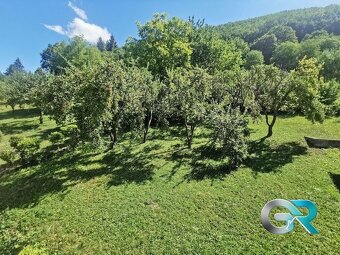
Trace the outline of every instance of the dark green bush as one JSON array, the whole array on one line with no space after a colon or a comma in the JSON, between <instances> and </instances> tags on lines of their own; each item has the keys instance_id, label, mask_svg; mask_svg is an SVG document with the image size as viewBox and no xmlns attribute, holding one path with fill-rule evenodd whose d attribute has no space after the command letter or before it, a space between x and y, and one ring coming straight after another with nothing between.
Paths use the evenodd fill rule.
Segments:
<instances>
[{"instance_id":1,"label":"dark green bush","mask_svg":"<svg viewBox=\"0 0 340 255\"><path fill-rule=\"evenodd\" d=\"M2 140L4 135L3 134L0 129L0 143Z\"/></svg>"},{"instance_id":2,"label":"dark green bush","mask_svg":"<svg viewBox=\"0 0 340 255\"><path fill-rule=\"evenodd\" d=\"M210 117L210 124L213 129L214 138L214 142L218 142L222 147L223 152L225 156L229 158L229 165L231 168L235 168L239 167L242 162L248 157L248 138L250 133L248 127L248 123L244 116L240 114L238 110L231 110L227 112L222 109L215 109L212 113Z\"/></svg>"},{"instance_id":3,"label":"dark green bush","mask_svg":"<svg viewBox=\"0 0 340 255\"><path fill-rule=\"evenodd\" d=\"M49 138L48 138L50 142L54 145L58 145L62 144L65 138L64 134L60 132L52 132L49 136Z\"/></svg>"},{"instance_id":4,"label":"dark green bush","mask_svg":"<svg viewBox=\"0 0 340 255\"><path fill-rule=\"evenodd\" d=\"M23 164L26 164L31 163L37 160L36 156L37 157L40 146L40 143L38 139L34 138L25 138L17 136L14 136L10 138L10 144L13 149L17 152Z\"/></svg>"},{"instance_id":5,"label":"dark green bush","mask_svg":"<svg viewBox=\"0 0 340 255\"><path fill-rule=\"evenodd\" d=\"M15 149L17 148L18 144L18 143L24 138L18 135L16 135L11 137L10 136L9 142L11 147Z\"/></svg>"},{"instance_id":6,"label":"dark green bush","mask_svg":"<svg viewBox=\"0 0 340 255\"><path fill-rule=\"evenodd\" d=\"M66 136L70 137L72 136L76 136L80 133L79 132L77 125L73 124L72 125L68 125L63 127L60 128L62 129L60 129L63 135L64 134Z\"/></svg>"},{"instance_id":7,"label":"dark green bush","mask_svg":"<svg viewBox=\"0 0 340 255\"><path fill-rule=\"evenodd\" d=\"M340 111L340 98L339 100L340 94L340 83L334 80L333 80L326 83L323 83L320 90L320 100L324 105L325 106L327 115L334 116L335 116L339 115Z\"/></svg>"},{"instance_id":8,"label":"dark green bush","mask_svg":"<svg viewBox=\"0 0 340 255\"><path fill-rule=\"evenodd\" d=\"M16 157L16 153L12 150L2 150L4 151L0 151L0 158L7 163L11 165L15 162Z\"/></svg>"}]
</instances>

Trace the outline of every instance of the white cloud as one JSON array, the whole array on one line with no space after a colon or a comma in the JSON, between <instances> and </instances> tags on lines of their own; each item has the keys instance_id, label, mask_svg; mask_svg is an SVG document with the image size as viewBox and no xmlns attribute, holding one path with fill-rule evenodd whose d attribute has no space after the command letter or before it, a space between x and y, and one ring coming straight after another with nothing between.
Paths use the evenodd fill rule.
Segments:
<instances>
[{"instance_id":1,"label":"white cloud","mask_svg":"<svg viewBox=\"0 0 340 255\"><path fill-rule=\"evenodd\" d=\"M77 18L75 18L72 22L68 24L68 28L65 34L71 38L72 38L76 36L83 36L85 40L86 40L91 43L96 43L100 37L105 41L109 40L111 35L106 28L103 28L95 24L91 24L86 22L81 19Z\"/></svg>"},{"instance_id":2,"label":"white cloud","mask_svg":"<svg viewBox=\"0 0 340 255\"><path fill-rule=\"evenodd\" d=\"M62 35L65 35L71 38L77 36L81 36L87 41L91 43L96 43L100 37L105 41L109 40L111 35L107 29L99 26L95 24L92 24L86 21L87 17L85 11L75 6L69 1L69 6L74 10L79 17L74 18L71 22L68 23L67 28L63 28L62 26L58 25L44 25L46 28Z\"/></svg>"},{"instance_id":3,"label":"white cloud","mask_svg":"<svg viewBox=\"0 0 340 255\"><path fill-rule=\"evenodd\" d=\"M86 20L88 19L87 16L86 12L82 9L72 4L73 3L69 1L68 5L81 19Z\"/></svg>"},{"instance_id":4,"label":"white cloud","mask_svg":"<svg viewBox=\"0 0 340 255\"><path fill-rule=\"evenodd\" d=\"M57 25L45 25L44 23L44 26L48 29L60 34L64 35L66 34L63 28L61 27L63 26Z\"/></svg>"}]
</instances>

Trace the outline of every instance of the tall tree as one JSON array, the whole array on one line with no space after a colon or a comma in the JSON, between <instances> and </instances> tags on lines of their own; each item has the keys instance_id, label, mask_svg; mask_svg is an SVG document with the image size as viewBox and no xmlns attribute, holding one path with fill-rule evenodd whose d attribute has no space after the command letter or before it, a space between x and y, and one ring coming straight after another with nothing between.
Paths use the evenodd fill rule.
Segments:
<instances>
[{"instance_id":1,"label":"tall tree","mask_svg":"<svg viewBox=\"0 0 340 255\"><path fill-rule=\"evenodd\" d=\"M287 71L293 70L297 67L301 53L301 47L299 43L289 42L285 42L281 44L275 49L275 50L271 59L271 62L275 63L275 65Z\"/></svg>"},{"instance_id":2,"label":"tall tree","mask_svg":"<svg viewBox=\"0 0 340 255\"><path fill-rule=\"evenodd\" d=\"M276 123L279 112L288 102L290 100L290 96L293 91L293 87L290 81L288 73L282 71L278 68L273 66L257 66L255 73L257 74L256 87L256 98L262 112L265 116L265 121L268 126L268 130L267 134L265 138L270 138L273 134L273 128ZM269 117L272 116L272 119Z\"/></svg>"},{"instance_id":3,"label":"tall tree","mask_svg":"<svg viewBox=\"0 0 340 255\"><path fill-rule=\"evenodd\" d=\"M291 107L292 105L301 110L306 117L313 122L322 122L324 119L324 107L320 100L320 91L323 81L319 77L321 66L318 64L316 59L307 59L305 58L299 62L297 69L288 73L273 66L259 66L256 71L258 78L256 82L256 98L261 110L265 116L266 123L268 126L268 131L265 138L270 138L273 134L273 128L276 123L279 112L287 107ZM295 109L289 109L293 111Z\"/></svg>"},{"instance_id":4,"label":"tall tree","mask_svg":"<svg viewBox=\"0 0 340 255\"><path fill-rule=\"evenodd\" d=\"M11 107L14 112L15 106L19 105L21 107L26 103L29 101L29 91L33 83L32 75L30 73L22 72L15 72L5 78L5 94L6 104L11 106Z\"/></svg>"},{"instance_id":5,"label":"tall tree","mask_svg":"<svg viewBox=\"0 0 340 255\"><path fill-rule=\"evenodd\" d=\"M273 34L276 36L278 44L289 41L292 42L297 42L298 40L297 36L296 38L296 33L294 29L292 27L288 26L284 26L280 25L281 26L276 26L270 29L268 33L269 34Z\"/></svg>"},{"instance_id":6,"label":"tall tree","mask_svg":"<svg viewBox=\"0 0 340 255\"><path fill-rule=\"evenodd\" d=\"M19 58L17 58L14 63L9 66L4 74L8 76L11 75L16 72L25 72L24 66L22 64Z\"/></svg>"},{"instance_id":7,"label":"tall tree","mask_svg":"<svg viewBox=\"0 0 340 255\"><path fill-rule=\"evenodd\" d=\"M108 51L112 51L117 48L118 48L118 45L113 35L111 35L109 40L106 45L106 50Z\"/></svg>"},{"instance_id":8,"label":"tall tree","mask_svg":"<svg viewBox=\"0 0 340 255\"><path fill-rule=\"evenodd\" d=\"M44 112L46 112L47 108L47 106L49 103L46 98L46 96L48 93L48 84L49 78L48 74L44 72L42 68L38 68L35 72L32 78L33 78L33 83L31 89L30 87L29 96L30 102L39 109L40 113L39 120L40 124L44 124Z\"/></svg>"},{"instance_id":9,"label":"tall tree","mask_svg":"<svg viewBox=\"0 0 340 255\"><path fill-rule=\"evenodd\" d=\"M276 36L273 34L266 34L258 39L252 44L252 48L256 50L258 50L262 52L266 63L269 63L274 50L275 50L276 47L278 42Z\"/></svg>"},{"instance_id":10,"label":"tall tree","mask_svg":"<svg viewBox=\"0 0 340 255\"><path fill-rule=\"evenodd\" d=\"M73 67L80 68L84 68L91 65L100 64L104 60L103 56L96 46L91 45L85 41L80 37L75 37L68 43L63 42L48 46L41 54L41 67L46 70L53 74L58 75L64 74L67 68Z\"/></svg>"},{"instance_id":11,"label":"tall tree","mask_svg":"<svg viewBox=\"0 0 340 255\"><path fill-rule=\"evenodd\" d=\"M321 71L324 77L328 80L335 79L340 82L340 49L336 50L327 50L322 53L319 57L319 58L324 65L323 67L324 67L322 71Z\"/></svg>"},{"instance_id":12,"label":"tall tree","mask_svg":"<svg viewBox=\"0 0 340 255\"><path fill-rule=\"evenodd\" d=\"M183 120L185 128L188 148L192 147L194 132L197 126L204 121L207 115L209 99L211 95L212 78L204 69L196 68L188 69L180 68L173 71L169 72L169 85L172 89L171 98L172 98L174 114Z\"/></svg>"},{"instance_id":13,"label":"tall tree","mask_svg":"<svg viewBox=\"0 0 340 255\"><path fill-rule=\"evenodd\" d=\"M192 50L190 43L190 40L193 30L192 24L188 21L182 20L176 17L169 19L166 14L156 14L153 19L145 24L138 24L138 32L140 39L130 39L126 46L127 51L137 60L140 66L147 67L151 71L153 75L158 76L163 79L167 77L167 70L179 67L189 67Z\"/></svg>"},{"instance_id":14,"label":"tall tree","mask_svg":"<svg viewBox=\"0 0 340 255\"><path fill-rule=\"evenodd\" d=\"M203 29L196 31L197 35L193 38L192 43L193 52L191 58L191 62L193 66L197 66L207 70L212 74L218 71L227 70L231 70L237 68L242 65L242 51L238 48L236 43L232 40L226 41L220 38L218 34L208 31L210 30Z\"/></svg>"},{"instance_id":15,"label":"tall tree","mask_svg":"<svg viewBox=\"0 0 340 255\"><path fill-rule=\"evenodd\" d=\"M253 50L252 50L248 52L245 58L245 62L244 66L246 69L250 69L254 66L260 65L264 64L264 57L261 51Z\"/></svg>"},{"instance_id":16,"label":"tall tree","mask_svg":"<svg viewBox=\"0 0 340 255\"><path fill-rule=\"evenodd\" d=\"M325 116L325 111L324 106L321 102L321 97L320 92L323 84L323 80L320 76L320 72L322 67L315 58L308 59L304 57L299 63L298 68L291 73L294 92L294 96L296 96L298 105L302 111L306 118L313 122L318 122L323 123Z\"/></svg>"},{"instance_id":17,"label":"tall tree","mask_svg":"<svg viewBox=\"0 0 340 255\"><path fill-rule=\"evenodd\" d=\"M106 50L106 44L102 38L103 37L99 37L97 44L97 48L101 51L102 51L102 52Z\"/></svg>"}]
</instances>

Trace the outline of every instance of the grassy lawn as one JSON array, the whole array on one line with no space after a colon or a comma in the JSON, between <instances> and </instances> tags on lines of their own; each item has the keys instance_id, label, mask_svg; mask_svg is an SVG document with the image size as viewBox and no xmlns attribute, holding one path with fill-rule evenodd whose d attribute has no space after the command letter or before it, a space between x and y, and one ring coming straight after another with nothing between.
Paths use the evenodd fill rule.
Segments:
<instances>
[{"instance_id":1,"label":"grassy lawn","mask_svg":"<svg viewBox=\"0 0 340 255\"><path fill-rule=\"evenodd\" d=\"M107 153L93 150L79 150L36 166L0 175L0 254L15 254L28 244L43 249L48 254L338 254L340 239L340 149L321 150L308 148L302 137L309 136L332 138L340 137L340 118L329 119L322 125L313 125L301 117L281 117L274 129L274 136L264 144L256 141L266 133L265 123L252 124L251 156L239 170L230 172L226 169L223 158L217 151L206 149L207 140L203 129L196 133L193 150L188 150L185 146L180 129L171 129L164 133L153 130L149 141L145 144L125 139L112 151ZM292 199L308 199L317 203L319 215L314 223L321 235L311 236L299 225L288 235L272 235L263 228L260 221L260 212L265 203L275 198ZM56 127L51 120L42 126L38 126L38 114L33 110L17 110L13 114L9 108L0 108L0 129L5 135L0 144L1 148L8 146L8 138L14 134L39 137L47 145L47 135ZM4 167L0 161L0 169Z\"/></svg>"}]
</instances>

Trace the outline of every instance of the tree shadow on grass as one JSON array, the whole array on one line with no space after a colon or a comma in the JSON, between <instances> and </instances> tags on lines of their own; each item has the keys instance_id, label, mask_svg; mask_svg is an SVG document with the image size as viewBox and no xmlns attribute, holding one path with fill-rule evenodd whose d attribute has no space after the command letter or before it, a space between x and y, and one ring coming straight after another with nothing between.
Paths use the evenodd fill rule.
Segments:
<instances>
[{"instance_id":1,"label":"tree shadow on grass","mask_svg":"<svg viewBox=\"0 0 340 255\"><path fill-rule=\"evenodd\" d=\"M133 146L119 146L123 149L119 151L116 148L96 160L91 159L91 157L97 155L96 153L84 155L80 154L76 157L67 158L63 160L64 162L58 162L58 168L65 167L65 164L70 165L63 176L64 179L74 184L81 182L85 182L97 177L106 176L110 176L110 180L107 184L108 187L113 186L118 186L123 184L132 183L142 184L144 182L152 179L154 167L151 163L151 159L140 153L133 153ZM83 169L84 167L89 169Z\"/></svg>"},{"instance_id":2,"label":"tree shadow on grass","mask_svg":"<svg viewBox=\"0 0 340 255\"><path fill-rule=\"evenodd\" d=\"M8 107L8 111L6 111L0 112L0 119L25 119L29 118L38 117L39 115L39 110L35 108L25 109L17 109L13 111L12 110L12 109Z\"/></svg>"},{"instance_id":3,"label":"tree shadow on grass","mask_svg":"<svg viewBox=\"0 0 340 255\"><path fill-rule=\"evenodd\" d=\"M122 152L118 153L114 151L110 153L105 155L101 162L104 164L104 169L108 169L111 176L111 180L106 184L109 186L117 186L130 183L142 184L148 181L152 180L154 173L155 166L151 163L152 159L145 154L141 153L134 153L131 146L124 146Z\"/></svg>"},{"instance_id":4,"label":"tree shadow on grass","mask_svg":"<svg viewBox=\"0 0 340 255\"><path fill-rule=\"evenodd\" d=\"M98 153L83 153L80 151L77 153L73 152L65 154L58 159L52 159L42 163L38 166L26 169L22 168L15 172L7 173L1 177L0 188L0 211L9 208L24 208L34 206L41 201L44 197L57 194L62 198L70 190L69 188L79 183L86 182L98 177L108 176L109 180L107 183L107 187L123 185L130 183L142 184L153 179L155 167L151 162L153 157L147 156L143 153L133 151L134 146L120 146L120 149L116 149L100 157ZM98 159L94 159L93 156L98 156Z\"/></svg>"},{"instance_id":5,"label":"tree shadow on grass","mask_svg":"<svg viewBox=\"0 0 340 255\"><path fill-rule=\"evenodd\" d=\"M294 158L298 156L307 154L307 148L295 142L287 143L276 146L270 145L269 142L257 141L252 141L249 145L249 149L250 157L244 162L244 166L249 167L255 174L262 173L276 172L286 164L293 162ZM221 149L211 146L206 147L200 147L194 150L193 151L190 163L192 170L185 177L185 181L189 181L193 180L200 181L206 179L219 179L223 180L223 178L232 172L238 170L229 165L228 160L224 157Z\"/></svg>"},{"instance_id":6,"label":"tree shadow on grass","mask_svg":"<svg viewBox=\"0 0 340 255\"><path fill-rule=\"evenodd\" d=\"M174 139L178 139L183 141L183 143L186 143L186 134L184 126L172 126L165 128L161 129L161 131L156 129L152 129L149 135L149 140L153 140L153 141L157 140L164 141L173 141ZM197 130L193 138L196 139L205 138L207 133L203 132L199 132L198 134Z\"/></svg>"},{"instance_id":7,"label":"tree shadow on grass","mask_svg":"<svg viewBox=\"0 0 340 255\"><path fill-rule=\"evenodd\" d=\"M42 130L35 132L35 134L30 135L30 137L42 139L40 140L47 140L49 136L52 132L60 131L60 127L56 127L54 128L53 128Z\"/></svg>"},{"instance_id":8,"label":"tree shadow on grass","mask_svg":"<svg viewBox=\"0 0 340 255\"><path fill-rule=\"evenodd\" d=\"M206 179L217 180L215 179L222 180L223 180L225 176L231 173L231 172L236 169L231 167L226 163L210 164L203 161L194 161L192 165L193 170L186 175L185 176L185 180L188 181L194 180L199 181Z\"/></svg>"},{"instance_id":9,"label":"tree shadow on grass","mask_svg":"<svg viewBox=\"0 0 340 255\"><path fill-rule=\"evenodd\" d=\"M296 142L285 143L277 146L271 146L267 141L258 140L260 141L252 141L249 146L250 157L243 163L248 167L252 169L256 173L264 173L275 172L285 165L292 162L296 156L307 155L307 148L303 146Z\"/></svg>"},{"instance_id":10,"label":"tree shadow on grass","mask_svg":"<svg viewBox=\"0 0 340 255\"><path fill-rule=\"evenodd\" d=\"M148 138L150 140L160 140L165 141L174 140L174 138L182 137L185 135L185 131L182 127L178 126L176 127L168 127L160 129L162 131L160 132L159 130L155 129L151 129L151 131Z\"/></svg>"},{"instance_id":11,"label":"tree shadow on grass","mask_svg":"<svg viewBox=\"0 0 340 255\"><path fill-rule=\"evenodd\" d=\"M205 179L220 180L235 170L228 166L228 162L220 149L210 146L202 145L191 150L180 144L176 144L168 151L162 151L160 144L148 145L142 150L135 150L135 146L122 144L105 154L96 153L72 152L66 154L57 159L52 159L32 168L22 170L1 177L0 188L0 210L7 208L22 208L36 205L45 197L54 194L60 195L61 199L69 191L71 187L79 183L89 181L95 178L106 176L107 180L107 188L132 183L140 185L152 180L156 170L155 160L162 158L168 163L175 163L170 174L170 178L175 174L177 170L189 168L189 172L185 174L181 183L195 180L200 181ZM253 142L249 145L252 156L244 164L255 172L267 172L276 171L283 166L293 161L295 156L306 154L306 148L296 143L288 143L274 147L266 143Z\"/></svg>"},{"instance_id":12,"label":"tree shadow on grass","mask_svg":"<svg viewBox=\"0 0 340 255\"><path fill-rule=\"evenodd\" d=\"M32 120L28 120L22 121L24 120L17 120L19 121L14 121L10 123L6 123L0 124L0 129L4 134L9 135L19 134L26 131L37 129L39 126L39 125L36 121Z\"/></svg>"},{"instance_id":13,"label":"tree shadow on grass","mask_svg":"<svg viewBox=\"0 0 340 255\"><path fill-rule=\"evenodd\" d=\"M334 184L340 193L340 174L329 173L330 176Z\"/></svg>"},{"instance_id":14,"label":"tree shadow on grass","mask_svg":"<svg viewBox=\"0 0 340 255\"><path fill-rule=\"evenodd\" d=\"M40 166L29 168L22 168L15 172L8 173L4 176L2 178L0 185L0 210L3 210L7 208L23 208L36 205L43 197L57 193L61 194L67 191L68 187L74 185L76 182L67 182L70 180L67 169L72 169L75 163L82 162L86 165L86 155L79 155L65 156L58 160L53 160L50 162L41 163Z\"/></svg>"},{"instance_id":15,"label":"tree shadow on grass","mask_svg":"<svg viewBox=\"0 0 340 255\"><path fill-rule=\"evenodd\" d=\"M224 177L232 172L234 168L230 167L223 154L222 150L213 146L202 145L202 146L196 148L191 151L185 148L178 150L174 151L171 157L172 161L176 162L176 163L172 170L170 177L172 178L179 168L184 165L188 165L190 167L191 171L184 175L183 180L179 184L184 182L197 181L201 181L205 179L217 180L223 180Z\"/></svg>"},{"instance_id":16,"label":"tree shadow on grass","mask_svg":"<svg viewBox=\"0 0 340 255\"><path fill-rule=\"evenodd\" d=\"M18 176L12 181L10 181L4 184L0 184L0 210L3 210L7 208L21 208L30 206L34 206L40 199L42 197L48 194L61 192L66 188L63 184L63 180L59 179L51 173L54 169L47 170L43 167L31 173L28 173L23 176Z\"/></svg>"}]
</instances>

